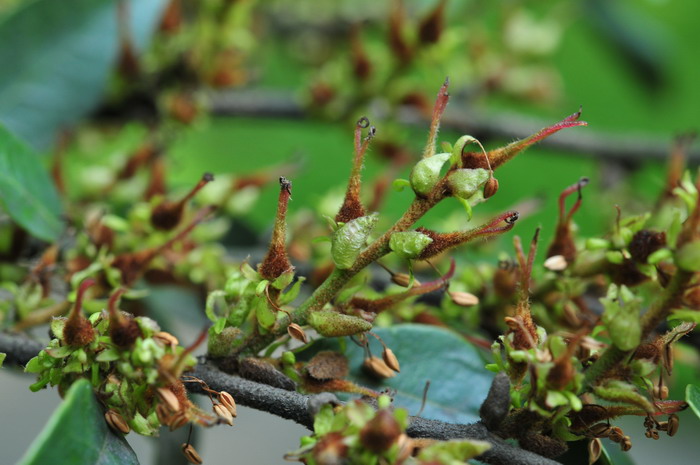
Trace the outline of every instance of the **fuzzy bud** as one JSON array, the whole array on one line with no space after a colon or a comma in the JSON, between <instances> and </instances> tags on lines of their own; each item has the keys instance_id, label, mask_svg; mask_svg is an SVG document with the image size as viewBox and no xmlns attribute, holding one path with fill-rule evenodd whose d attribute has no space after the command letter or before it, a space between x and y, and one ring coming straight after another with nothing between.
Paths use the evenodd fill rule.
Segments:
<instances>
[{"instance_id":1,"label":"fuzzy bud","mask_svg":"<svg viewBox=\"0 0 700 465\"><path fill-rule=\"evenodd\" d=\"M332 337L349 336L368 331L372 328L372 324L361 318L349 315L342 314L331 310L322 310L310 313L308 320L309 324L324 337Z\"/></svg>"},{"instance_id":2,"label":"fuzzy bud","mask_svg":"<svg viewBox=\"0 0 700 465\"><path fill-rule=\"evenodd\" d=\"M214 180L212 173L205 173L200 180L191 191L180 200L175 202L164 201L154 208L150 220L154 228L166 231L171 230L178 226L182 219L184 209L188 201L196 195L205 185Z\"/></svg>"},{"instance_id":3,"label":"fuzzy bud","mask_svg":"<svg viewBox=\"0 0 700 465\"><path fill-rule=\"evenodd\" d=\"M95 335L95 331L90 322L86 319L82 313L82 304L86 290L96 283L94 279L87 279L80 283L77 295L75 305L63 328L63 337L66 344L75 347L81 347L93 342Z\"/></svg>"},{"instance_id":4,"label":"fuzzy bud","mask_svg":"<svg viewBox=\"0 0 700 465\"><path fill-rule=\"evenodd\" d=\"M292 192L292 183L284 177L280 177L280 191L277 212L270 245L267 254L262 263L259 264L258 271L263 278L269 281L273 281L292 267L287 254L286 247L286 218L288 205Z\"/></svg>"}]
</instances>

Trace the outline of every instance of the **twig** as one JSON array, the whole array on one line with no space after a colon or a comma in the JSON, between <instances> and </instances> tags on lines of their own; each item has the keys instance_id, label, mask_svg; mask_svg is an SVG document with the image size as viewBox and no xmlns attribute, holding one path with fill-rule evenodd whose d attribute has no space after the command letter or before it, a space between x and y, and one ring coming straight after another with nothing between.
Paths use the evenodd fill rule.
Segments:
<instances>
[{"instance_id":1,"label":"twig","mask_svg":"<svg viewBox=\"0 0 700 465\"><path fill-rule=\"evenodd\" d=\"M292 420L310 429L313 429L313 417L310 411L311 400L316 397L276 388L225 373L201 360L193 371L187 373L202 379L211 389L229 392L239 404L274 414L282 418ZM509 444L489 431L483 423L479 422L472 424L453 424L417 417L411 417L407 431L408 435L415 438L429 438L441 440L458 439L476 439L486 441L492 445L491 449L478 458L483 462L498 465L555 465L559 463ZM0 351L8 354L6 362L23 366L45 346L41 343L21 335L15 335L0 332ZM199 383L187 383L187 389L194 393L205 393Z\"/></svg>"},{"instance_id":2,"label":"twig","mask_svg":"<svg viewBox=\"0 0 700 465\"><path fill-rule=\"evenodd\" d=\"M586 157L636 164L649 160L664 160L668 158L672 142L631 134L616 136L599 133L589 129L584 132L561 133L540 142L543 147L569 152ZM454 109L458 105L453 105L441 120L441 128L469 134L479 139L519 139L529 136L550 123L510 113L484 113L471 109ZM290 93L250 91L225 91L210 94L211 110L214 115L229 116L292 118L296 119L308 116L303 106ZM404 124L425 127L426 121L421 113L411 108L403 108L399 113L399 120ZM700 150L688 152L688 160L700 160Z\"/></svg>"}]
</instances>

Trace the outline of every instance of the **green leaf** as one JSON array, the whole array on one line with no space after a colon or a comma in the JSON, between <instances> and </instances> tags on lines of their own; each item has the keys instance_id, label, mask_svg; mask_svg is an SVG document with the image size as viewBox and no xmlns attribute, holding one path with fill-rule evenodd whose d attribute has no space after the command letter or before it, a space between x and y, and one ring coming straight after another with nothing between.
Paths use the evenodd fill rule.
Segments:
<instances>
[{"instance_id":1,"label":"green leaf","mask_svg":"<svg viewBox=\"0 0 700 465\"><path fill-rule=\"evenodd\" d=\"M696 272L700 270L700 241L694 241L686 244L679 250L676 252L675 261L677 266L686 271Z\"/></svg>"},{"instance_id":2,"label":"green leaf","mask_svg":"<svg viewBox=\"0 0 700 465\"><path fill-rule=\"evenodd\" d=\"M689 405L693 412L700 418L700 387L693 385L688 385L686 388L686 401Z\"/></svg>"},{"instance_id":3,"label":"green leaf","mask_svg":"<svg viewBox=\"0 0 700 465\"><path fill-rule=\"evenodd\" d=\"M92 110L102 97L111 71L117 58L119 39L117 24L117 2L113 0L39 0L25 3L0 23L0 63L11 64L0 76L0 121L13 132L38 148L45 147L52 142L57 131L74 123ZM165 4L165 0L140 0L129 2L131 36L137 49L142 49L155 29Z\"/></svg>"},{"instance_id":4,"label":"green leaf","mask_svg":"<svg viewBox=\"0 0 700 465\"><path fill-rule=\"evenodd\" d=\"M395 389L394 406L408 409L410 414L415 415L420 408L426 380L431 382L426 405L421 417L456 423L470 423L479 420L478 410L487 393L494 375L484 368L484 363L478 350L460 336L446 329L423 325L401 324L388 328L381 328L374 330L395 354L401 365L401 371L395 377L379 381L363 372L361 368L364 357L363 349L354 344L348 344L345 354L348 358L351 370L349 379L368 387L379 390L386 388ZM297 354L297 359L307 359L320 350L338 350L338 340L325 340L315 343L310 349ZM381 344L369 337L372 354L379 355L382 351Z\"/></svg>"},{"instance_id":5,"label":"green leaf","mask_svg":"<svg viewBox=\"0 0 700 465\"><path fill-rule=\"evenodd\" d=\"M48 174L42 167L38 156L22 142L16 138L0 124L0 206L18 223L33 235L41 239L52 242L58 239L63 229L63 225L59 218L62 209L59 200L58 194Z\"/></svg>"},{"instance_id":6,"label":"green leaf","mask_svg":"<svg viewBox=\"0 0 700 465\"><path fill-rule=\"evenodd\" d=\"M115 435L108 427L88 381L82 378L70 387L63 402L54 413L43 430L30 446L24 457L20 460L18 465L41 465L45 464L60 465L127 465L138 464L138 460L134 452L123 437Z\"/></svg>"},{"instance_id":7,"label":"green leaf","mask_svg":"<svg viewBox=\"0 0 700 465\"><path fill-rule=\"evenodd\" d=\"M416 164L410 174L410 183L415 193L419 195L427 195L437 183L439 179L441 170L443 166L449 159L451 155L448 153L442 153L421 160Z\"/></svg>"},{"instance_id":8,"label":"green leaf","mask_svg":"<svg viewBox=\"0 0 700 465\"><path fill-rule=\"evenodd\" d=\"M378 220L378 214L374 213L370 215L356 218L346 223L334 232L332 238L331 254L334 262L339 269L348 269L352 266L364 247L367 240Z\"/></svg>"},{"instance_id":9,"label":"green leaf","mask_svg":"<svg viewBox=\"0 0 700 465\"><path fill-rule=\"evenodd\" d=\"M0 353L0 368L1 368L3 364L6 357L6 353Z\"/></svg>"}]
</instances>

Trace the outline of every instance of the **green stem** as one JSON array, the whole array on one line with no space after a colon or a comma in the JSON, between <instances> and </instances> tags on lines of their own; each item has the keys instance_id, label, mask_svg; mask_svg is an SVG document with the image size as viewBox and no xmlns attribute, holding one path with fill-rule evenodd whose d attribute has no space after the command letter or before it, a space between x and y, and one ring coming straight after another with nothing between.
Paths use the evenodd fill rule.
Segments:
<instances>
[{"instance_id":1,"label":"green stem","mask_svg":"<svg viewBox=\"0 0 700 465\"><path fill-rule=\"evenodd\" d=\"M641 322L642 329L641 340L644 341L661 322L668 317L672 310L679 307L681 303L683 295L693 275L693 273L678 269L676 273L673 277L661 298L656 301L642 317ZM630 355L633 351L624 351L614 346L610 346L601 356L597 361L586 370L585 377L583 383L583 389L586 390L599 381L604 375Z\"/></svg>"}]
</instances>

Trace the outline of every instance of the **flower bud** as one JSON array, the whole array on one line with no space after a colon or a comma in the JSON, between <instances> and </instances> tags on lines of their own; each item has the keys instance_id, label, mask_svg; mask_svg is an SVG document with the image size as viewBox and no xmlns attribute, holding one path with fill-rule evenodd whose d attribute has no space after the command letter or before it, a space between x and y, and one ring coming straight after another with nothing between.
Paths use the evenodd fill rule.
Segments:
<instances>
[{"instance_id":1,"label":"flower bud","mask_svg":"<svg viewBox=\"0 0 700 465\"><path fill-rule=\"evenodd\" d=\"M225 423L233 427L233 417L231 412L222 404L218 403L213 405L213 412Z\"/></svg>"},{"instance_id":2,"label":"flower bud","mask_svg":"<svg viewBox=\"0 0 700 465\"><path fill-rule=\"evenodd\" d=\"M378 411L373 419L369 420L360 432L360 441L365 448L377 454L381 454L390 448L397 440L402 432L399 423L388 409L383 409Z\"/></svg>"},{"instance_id":3,"label":"flower bud","mask_svg":"<svg viewBox=\"0 0 700 465\"><path fill-rule=\"evenodd\" d=\"M172 412L178 412L180 409L180 403L176 396L170 389L161 387L157 389L158 396L164 405Z\"/></svg>"},{"instance_id":4,"label":"flower bud","mask_svg":"<svg viewBox=\"0 0 700 465\"><path fill-rule=\"evenodd\" d=\"M392 370L396 372L400 372L400 367L399 362L392 350L388 348L384 348L384 350L382 354L382 358L385 364Z\"/></svg>"},{"instance_id":5,"label":"flower bud","mask_svg":"<svg viewBox=\"0 0 700 465\"><path fill-rule=\"evenodd\" d=\"M116 411L110 408L105 414L105 419L107 423L113 430L127 435L130 431L130 427L121 415Z\"/></svg>"},{"instance_id":6,"label":"flower bud","mask_svg":"<svg viewBox=\"0 0 700 465\"><path fill-rule=\"evenodd\" d=\"M479 304L479 298L471 293L465 292L447 292L452 301L456 304L465 307L470 307Z\"/></svg>"},{"instance_id":7,"label":"flower bud","mask_svg":"<svg viewBox=\"0 0 700 465\"><path fill-rule=\"evenodd\" d=\"M384 360L375 356L370 357L365 359L363 363L363 369L370 374L378 378L390 378L395 376L396 374L384 361Z\"/></svg>"},{"instance_id":8,"label":"flower bud","mask_svg":"<svg viewBox=\"0 0 700 465\"><path fill-rule=\"evenodd\" d=\"M671 414L668 419L668 422L667 433L669 436L673 436L677 433L679 426L679 417L675 414Z\"/></svg>"},{"instance_id":9,"label":"flower bud","mask_svg":"<svg viewBox=\"0 0 700 465\"><path fill-rule=\"evenodd\" d=\"M499 182L491 173L491 175L484 185L484 189L483 196L485 200L495 195L499 188Z\"/></svg>"},{"instance_id":10,"label":"flower bud","mask_svg":"<svg viewBox=\"0 0 700 465\"><path fill-rule=\"evenodd\" d=\"M227 409L234 418L237 417L237 410L235 401L232 395L225 391L221 391L218 396L219 400Z\"/></svg>"},{"instance_id":11,"label":"flower bud","mask_svg":"<svg viewBox=\"0 0 700 465\"><path fill-rule=\"evenodd\" d=\"M308 343L308 337L303 329L297 323L292 323L287 327L287 331L290 336L291 337L305 344Z\"/></svg>"},{"instance_id":12,"label":"flower bud","mask_svg":"<svg viewBox=\"0 0 700 465\"><path fill-rule=\"evenodd\" d=\"M589 458L589 465L593 465L599 458L602 452L602 444L601 439L595 438L590 441L588 446Z\"/></svg>"},{"instance_id":13,"label":"flower bud","mask_svg":"<svg viewBox=\"0 0 700 465\"><path fill-rule=\"evenodd\" d=\"M204 462L200 456L192 445L188 443L183 443L181 447L182 452L188 461L193 464L200 465Z\"/></svg>"},{"instance_id":14,"label":"flower bud","mask_svg":"<svg viewBox=\"0 0 700 465\"><path fill-rule=\"evenodd\" d=\"M547 258L544 263L545 268L551 271L562 271L566 269L568 265L566 258L562 255L554 255Z\"/></svg>"}]
</instances>

